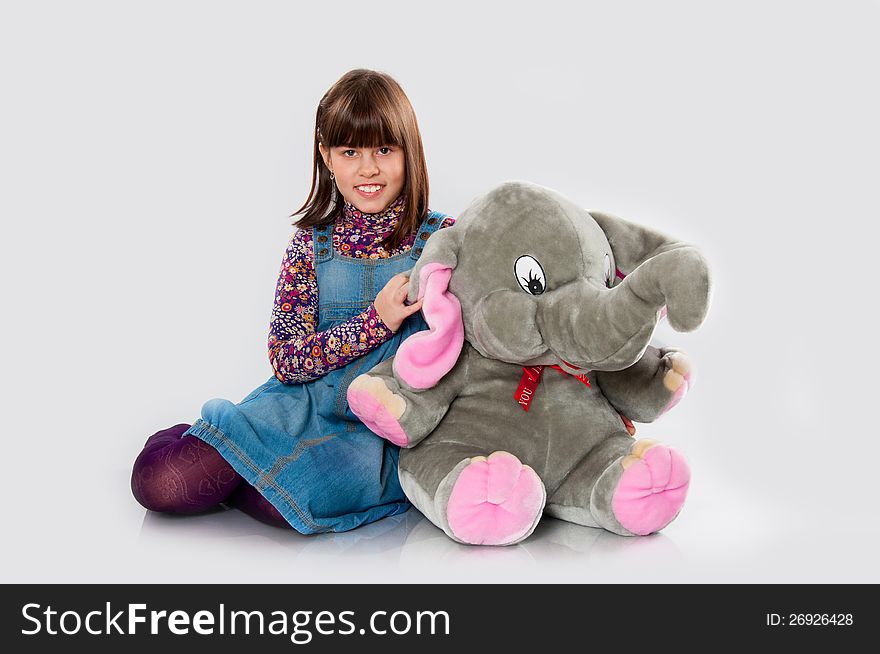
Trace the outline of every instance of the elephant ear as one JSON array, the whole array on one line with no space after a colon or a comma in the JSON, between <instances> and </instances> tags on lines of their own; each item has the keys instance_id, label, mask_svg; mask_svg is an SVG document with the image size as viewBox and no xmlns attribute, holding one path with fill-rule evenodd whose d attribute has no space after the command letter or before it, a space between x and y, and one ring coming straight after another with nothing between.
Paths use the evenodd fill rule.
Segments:
<instances>
[{"instance_id":1,"label":"elephant ear","mask_svg":"<svg viewBox=\"0 0 880 654\"><path fill-rule=\"evenodd\" d=\"M654 230L607 213L590 211L590 214L604 232L611 247L617 271L616 277L618 281L630 273L647 260L663 252L686 246L686 244Z\"/></svg>"},{"instance_id":2,"label":"elephant ear","mask_svg":"<svg viewBox=\"0 0 880 654\"><path fill-rule=\"evenodd\" d=\"M412 388L421 390L433 387L454 367L460 355L464 340L464 330L460 303L457 297L449 291L449 283L457 263L463 229L454 225L436 232L428 239L424 251L410 275L409 302L424 298L421 310L429 329L412 334L401 344L393 360L393 369L396 376Z\"/></svg>"},{"instance_id":3,"label":"elephant ear","mask_svg":"<svg viewBox=\"0 0 880 654\"><path fill-rule=\"evenodd\" d=\"M659 281L661 285L676 284L680 285L674 315L669 315L667 305L660 308L659 318L669 317L671 326L678 331L691 331L704 321L710 305L712 294L712 280L708 264L699 250L691 245L654 230L607 213L591 211L590 214L604 232L612 250L616 268L612 277L614 286L619 285L623 279L645 262L665 253L670 253L663 258L671 258L681 275L670 275Z\"/></svg>"}]
</instances>

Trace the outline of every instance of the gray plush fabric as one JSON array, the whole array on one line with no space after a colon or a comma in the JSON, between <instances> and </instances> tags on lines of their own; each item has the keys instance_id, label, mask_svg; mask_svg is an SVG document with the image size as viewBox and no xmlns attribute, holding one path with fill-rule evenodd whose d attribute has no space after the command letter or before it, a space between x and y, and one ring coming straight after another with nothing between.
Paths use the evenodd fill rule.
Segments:
<instances>
[{"instance_id":1,"label":"gray plush fabric","mask_svg":"<svg viewBox=\"0 0 880 654\"><path fill-rule=\"evenodd\" d=\"M664 304L672 327L680 331L694 330L703 322L711 301L711 280L707 263L696 248L644 227L601 212L588 212L555 191L526 181L504 182L476 200L460 215L453 227L433 234L411 276L410 300L417 298L420 269L433 262L454 267L448 290L460 301L465 343L455 366L432 388L416 391L401 380L388 360L367 373L383 380L389 390L405 399L406 407L399 421L410 442L400 457L400 480L414 505L453 538L445 512L452 486L469 459L505 450L533 468L544 483L547 513L566 520L631 536L615 519L611 506L614 487L623 472L621 462L635 442L626 431L620 412L635 421L654 421L674 395L662 382L674 352L648 346ZM589 387L555 369L545 368L527 413L514 398L524 366L554 365L588 370ZM619 280L615 268L627 276Z\"/></svg>"}]
</instances>

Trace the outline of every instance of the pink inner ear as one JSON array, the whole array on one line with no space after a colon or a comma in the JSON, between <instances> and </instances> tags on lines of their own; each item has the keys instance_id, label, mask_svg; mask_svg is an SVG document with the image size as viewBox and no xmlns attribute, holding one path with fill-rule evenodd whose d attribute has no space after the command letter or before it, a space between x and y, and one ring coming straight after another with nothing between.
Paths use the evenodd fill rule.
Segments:
<instances>
[{"instance_id":1,"label":"pink inner ear","mask_svg":"<svg viewBox=\"0 0 880 654\"><path fill-rule=\"evenodd\" d=\"M453 269L438 263L429 263L420 270L418 299L425 298L421 310L430 329L412 335L401 344L394 358L393 367L397 376L412 388L424 389L433 387L449 372L458 360L464 342L464 333L459 300L447 290Z\"/></svg>"}]
</instances>

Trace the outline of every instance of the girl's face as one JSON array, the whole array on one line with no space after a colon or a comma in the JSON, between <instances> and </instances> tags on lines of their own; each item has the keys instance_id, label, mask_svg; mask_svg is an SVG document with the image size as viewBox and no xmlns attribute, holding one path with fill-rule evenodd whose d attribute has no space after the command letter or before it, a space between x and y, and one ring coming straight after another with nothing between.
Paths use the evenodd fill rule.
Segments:
<instances>
[{"instance_id":1,"label":"girl's face","mask_svg":"<svg viewBox=\"0 0 880 654\"><path fill-rule=\"evenodd\" d=\"M322 143L318 145L326 166L335 174L335 182L344 199L363 213L378 213L388 207L401 193L405 180L405 163L403 147L392 145L373 148L356 148L341 146L326 149Z\"/></svg>"}]
</instances>

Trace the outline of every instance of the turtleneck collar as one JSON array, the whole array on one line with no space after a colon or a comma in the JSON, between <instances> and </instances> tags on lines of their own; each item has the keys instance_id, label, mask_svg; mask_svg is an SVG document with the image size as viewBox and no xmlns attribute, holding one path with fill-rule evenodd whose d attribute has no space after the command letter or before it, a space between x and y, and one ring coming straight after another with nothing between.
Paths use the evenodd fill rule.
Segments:
<instances>
[{"instance_id":1,"label":"turtleneck collar","mask_svg":"<svg viewBox=\"0 0 880 654\"><path fill-rule=\"evenodd\" d=\"M343 206L342 213L342 220L355 228L365 231L382 233L391 231L397 224L398 220L405 210L406 198L402 191L399 196L387 207L383 211L375 213L363 213L352 204L346 201Z\"/></svg>"}]
</instances>

